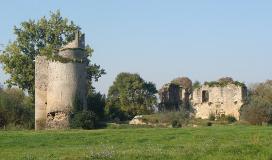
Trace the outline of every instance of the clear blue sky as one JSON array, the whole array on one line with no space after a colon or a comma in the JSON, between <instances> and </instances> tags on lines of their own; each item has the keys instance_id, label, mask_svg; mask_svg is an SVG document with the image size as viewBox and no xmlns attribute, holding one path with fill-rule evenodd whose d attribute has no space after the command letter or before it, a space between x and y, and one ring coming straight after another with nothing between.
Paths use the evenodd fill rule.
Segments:
<instances>
[{"instance_id":1,"label":"clear blue sky","mask_svg":"<svg viewBox=\"0 0 272 160\"><path fill-rule=\"evenodd\" d=\"M135 72L140 74L145 80L154 82L158 88L172 79L181 76L187 76L194 80L206 81L207 80L215 80L223 76L231 76L235 79L248 83L263 81L268 79L272 79L272 1L268 0L256 1L258 0L229 0L225 1L211 0L192 0L188 1L176 0L143 0L131 1L125 0L67 1L63 0L53 1L33 1L9 0L1 3L0 16L0 42L5 44L10 40L14 39L12 30L14 25L18 25L23 21L30 19L37 19L44 15L48 16L50 11L60 10L63 16L68 18L81 26L86 35L86 40L94 49L93 62L100 64L108 73L100 79L100 82L95 84L97 90L106 94L109 87L118 73L123 72ZM0 79L2 84L6 77L2 71L0 71L1 78Z\"/></svg>"}]
</instances>

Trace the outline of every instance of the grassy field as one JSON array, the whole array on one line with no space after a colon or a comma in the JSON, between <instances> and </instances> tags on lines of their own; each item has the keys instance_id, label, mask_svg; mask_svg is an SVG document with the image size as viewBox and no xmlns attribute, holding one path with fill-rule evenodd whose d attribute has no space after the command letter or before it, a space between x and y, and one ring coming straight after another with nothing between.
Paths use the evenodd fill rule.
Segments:
<instances>
[{"instance_id":1,"label":"grassy field","mask_svg":"<svg viewBox=\"0 0 272 160\"><path fill-rule=\"evenodd\" d=\"M14 160L19 159L31 160L42 159L65 159L69 160L76 159L120 159L129 160L140 159L144 160L151 159L158 160L175 159L179 160L184 159L192 160L196 159L207 160L245 160L249 159L256 160L272 160L272 127L238 126L211 126L213 127L190 128L171 129L165 128L107 129L86 131L87 130L51 131L44 131L40 132L28 131L0 131L0 159Z\"/></svg>"}]
</instances>

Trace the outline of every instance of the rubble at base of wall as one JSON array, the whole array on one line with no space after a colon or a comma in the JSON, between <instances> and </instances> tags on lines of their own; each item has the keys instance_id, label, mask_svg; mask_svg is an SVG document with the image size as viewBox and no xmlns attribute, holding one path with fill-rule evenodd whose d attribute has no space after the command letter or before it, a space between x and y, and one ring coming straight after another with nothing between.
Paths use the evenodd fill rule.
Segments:
<instances>
[{"instance_id":1,"label":"rubble at base of wall","mask_svg":"<svg viewBox=\"0 0 272 160\"><path fill-rule=\"evenodd\" d=\"M47 118L46 124L47 124L46 128L49 129L65 129L69 128L69 114L64 112L54 112L52 113L48 113Z\"/></svg>"}]
</instances>

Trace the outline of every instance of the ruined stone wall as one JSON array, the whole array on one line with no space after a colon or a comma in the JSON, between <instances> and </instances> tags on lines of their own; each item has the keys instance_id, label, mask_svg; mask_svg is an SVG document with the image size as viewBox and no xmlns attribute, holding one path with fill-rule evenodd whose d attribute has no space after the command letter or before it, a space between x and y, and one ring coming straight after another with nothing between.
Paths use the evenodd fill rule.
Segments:
<instances>
[{"instance_id":1,"label":"ruined stone wall","mask_svg":"<svg viewBox=\"0 0 272 160\"><path fill-rule=\"evenodd\" d=\"M47 96L48 76L48 61L47 61L45 56L37 56L35 59L35 127L37 130L45 128L46 124L46 113L47 100Z\"/></svg>"},{"instance_id":2,"label":"ruined stone wall","mask_svg":"<svg viewBox=\"0 0 272 160\"><path fill-rule=\"evenodd\" d=\"M166 84L160 89L159 93L160 101L161 99L160 106L160 111L175 111L179 110L180 98L181 90L179 86L175 84L169 83L170 84Z\"/></svg>"},{"instance_id":3,"label":"ruined stone wall","mask_svg":"<svg viewBox=\"0 0 272 160\"><path fill-rule=\"evenodd\" d=\"M47 58L43 56L37 56L35 63L35 130L46 129L50 129L69 128L69 116L73 111L75 107L79 107L86 108L87 104L87 72L86 74L87 60L85 50L84 34L83 36L78 33L75 38L76 39L65 46L59 51L58 55L66 60L66 62L62 62L55 60L47 60Z\"/></svg>"},{"instance_id":4,"label":"ruined stone wall","mask_svg":"<svg viewBox=\"0 0 272 160\"><path fill-rule=\"evenodd\" d=\"M87 83L86 78L86 65L83 63L68 63L54 62L50 62L48 69L49 73L48 80L48 84L47 97L48 103L46 111L47 111L47 128L69 128L69 114L73 111L73 106L77 105L81 105L86 108L86 96L87 92L86 87Z\"/></svg>"},{"instance_id":5,"label":"ruined stone wall","mask_svg":"<svg viewBox=\"0 0 272 160\"><path fill-rule=\"evenodd\" d=\"M211 87L207 85L203 85L203 86L193 91L192 100L192 104L195 110L196 119L197 118L201 118L206 119L208 118L210 114L214 114L216 116L227 115L231 115L235 117L237 119L239 119L240 115L239 111L244 102L245 95L244 94L246 89L238 85L232 84L228 84L230 85L222 86L213 86ZM205 92L208 93L208 99L206 102L204 97Z\"/></svg>"}]
</instances>

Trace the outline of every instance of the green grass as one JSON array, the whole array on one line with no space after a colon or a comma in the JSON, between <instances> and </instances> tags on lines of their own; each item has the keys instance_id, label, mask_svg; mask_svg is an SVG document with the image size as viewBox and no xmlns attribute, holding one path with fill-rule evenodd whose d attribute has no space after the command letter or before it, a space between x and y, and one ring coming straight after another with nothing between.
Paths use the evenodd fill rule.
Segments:
<instances>
[{"instance_id":1,"label":"green grass","mask_svg":"<svg viewBox=\"0 0 272 160\"><path fill-rule=\"evenodd\" d=\"M0 131L0 159L14 160L19 159L31 160L42 159L64 159L68 160L73 159L120 159L127 160L140 159L144 160L151 159L158 160L175 159L179 160L184 159L192 160L196 159L207 160L245 160L249 159L256 160L272 160L272 127L242 126L220 126L193 128L182 128L178 129L160 128L146 128L112 129L93 130L89 131L83 130L53 131L43 131L39 132L29 131Z\"/></svg>"}]
</instances>

